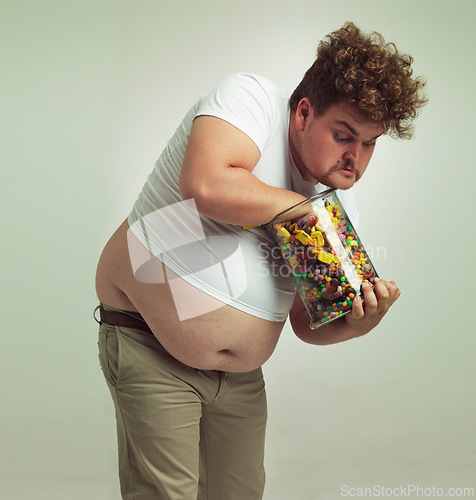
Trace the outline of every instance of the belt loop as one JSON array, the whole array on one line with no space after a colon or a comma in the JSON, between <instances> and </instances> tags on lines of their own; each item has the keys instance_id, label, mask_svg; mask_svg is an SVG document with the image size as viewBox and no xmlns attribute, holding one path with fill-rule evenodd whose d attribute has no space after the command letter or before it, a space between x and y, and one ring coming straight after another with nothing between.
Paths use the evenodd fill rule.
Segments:
<instances>
[{"instance_id":1,"label":"belt loop","mask_svg":"<svg viewBox=\"0 0 476 500\"><path fill-rule=\"evenodd\" d=\"M93 313L93 317L96 322L97 322L100 326L102 322L96 318L96 311L101 309L102 307L102 305L98 305L94 310Z\"/></svg>"}]
</instances>

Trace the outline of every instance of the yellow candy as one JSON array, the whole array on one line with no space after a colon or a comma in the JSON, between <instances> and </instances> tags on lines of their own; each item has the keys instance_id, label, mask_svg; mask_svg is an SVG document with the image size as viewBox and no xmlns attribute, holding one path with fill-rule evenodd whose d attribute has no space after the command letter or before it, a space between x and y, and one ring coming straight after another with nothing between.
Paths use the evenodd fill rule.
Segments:
<instances>
[{"instance_id":1,"label":"yellow candy","mask_svg":"<svg viewBox=\"0 0 476 500\"><path fill-rule=\"evenodd\" d=\"M302 230L298 230L295 235L298 240L305 245L308 245L311 238L306 232Z\"/></svg>"},{"instance_id":2,"label":"yellow candy","mask_svg":"<svg viewBox=\"0 0 476 500\"><path fill-rule=\"evenodd\" d=\"M318 259L322 262L329 264L334 262L334 255L324 251L318 251Z\"/></svg>"},{"instance_id":3,"label":"yellow candy","mask_svg":"<svg viewBox=\"0 0 476 500\"><path fill-rule=\"evenodd\" d=\"M294 267L298 265L299 263L295 257L293 256L291 256L291 258L289 260L290 265L294 268Z\"/></svg>"},{"instance_id":4,"label":"yellow candy","mask_svg":"<svg viewBox=\"0 0 476 500\"><path fill-rule=\"evenodd\" d=\"M316 221L315 226L316 229L321 232L324 232L325 230L321 223L318 221Z\"/></svg>"},{"instance_id":5,"label":"yellow candy","mask_svg":"<svg viewBox=\"0 0 476 500\"><path fill-rule=\"evenodd\" d=\"M311 233L312 238L315 240L314 245L315 246L320 247L324 246L324 240L323 236L321 232L316 230L313 230Z\"/></svg>"},{"instance_id":6,"label":"yellow candy","mask_svg":"<svg viewBox=\"0 0 476 500\"><path fill-rule=\"evenodd\" d=\"M290 233L283 227L280 227L277 232L277 236L285 243L287 243L288 242L290 237Z\"/></svg>"}]
</instances>

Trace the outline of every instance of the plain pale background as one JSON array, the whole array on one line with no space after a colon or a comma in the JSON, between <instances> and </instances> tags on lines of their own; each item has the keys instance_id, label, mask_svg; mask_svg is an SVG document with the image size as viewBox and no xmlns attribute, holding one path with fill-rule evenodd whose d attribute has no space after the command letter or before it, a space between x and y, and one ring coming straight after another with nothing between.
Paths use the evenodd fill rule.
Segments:
<instances>
[{"instance_id":1,"label":"plain pale background","mask_svg":"<svg viewBox=\"0 0 476 500\"><path fill-rule=\"evenodd\" d=\"M113 407L97 361L97 329L91 313L96 304L94 277L97 259L108 238L128 213L163 146L195 99L222 78L237 71L258 72L291 91L313 61L318 41L350 19L366 31L377 30L415 58L415 73L427 77L430 102L420 115L413 141L381 140L367 173L358 188L362 221L360 234L366 246L375 250L374 263L382 277L396 280L404 293L382 324L367 337L334 346L316 347L301 343L287 325L274 355L265 366L270 411L267 448L267 500L337 499L350 488L417 486L421 488L476 487L475 399L475 330L472 317L476 296L474 265L475 102L474 97L475 2L471 0L329 1L314 0L194 1L111 0L3 1L0 6L2 61L1 148L2 188L1 389L0 497L9 499L106 500L119 498Z\"/></svg>"}]
</instances>

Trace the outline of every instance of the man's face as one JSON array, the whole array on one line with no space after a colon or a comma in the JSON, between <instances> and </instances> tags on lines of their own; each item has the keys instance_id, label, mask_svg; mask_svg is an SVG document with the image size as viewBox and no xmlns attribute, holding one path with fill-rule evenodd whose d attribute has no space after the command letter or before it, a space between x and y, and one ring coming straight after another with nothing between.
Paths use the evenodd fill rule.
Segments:
<instances>
[{"instance_id":1,"label":"man's face","mask_svg":"<svg viewBox=\"0 0 476 500\"><path fill-rule=\"evenodd\" d=\"M295 113L291 118L289 143L292 157L303 178L314 183L318 182L330 187L346 190L353 186L361 177L365 171L373 153L377 137L384 133L384 127L376 122L370 122L353 106L345 102L340 102L330 105L323 113L319 114L313 110L311 103L306 98L301 100Z\"/></svg>"}]
</instances>

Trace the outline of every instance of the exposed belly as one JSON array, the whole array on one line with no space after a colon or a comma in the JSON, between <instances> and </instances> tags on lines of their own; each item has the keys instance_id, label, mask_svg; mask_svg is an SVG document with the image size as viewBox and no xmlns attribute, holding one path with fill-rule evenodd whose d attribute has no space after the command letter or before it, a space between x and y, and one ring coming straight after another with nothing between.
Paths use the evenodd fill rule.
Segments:
<instances>
[{"instance_id":1,"label":"exposed belly","mask_svg":"<svg viewBox=\"0 0 476 500\"><path fill-rule=\"evenodd\" d=\"M179 361L195 368L236 372L250 371L262 365L272 354L285 322L276 322L260 319L221 302L202 292L173 273L157 260L153 263L158 273L165 277L164 282L146 283L137 280L132 271L127 242L127 234L128 224L125 220L108 242L99 261L96 278L96 289L99 300L103 303L116 308L140 313L164 348ZM169 282L173 277L174 289L173 295Z\"/></svg>"}]
</instances>

